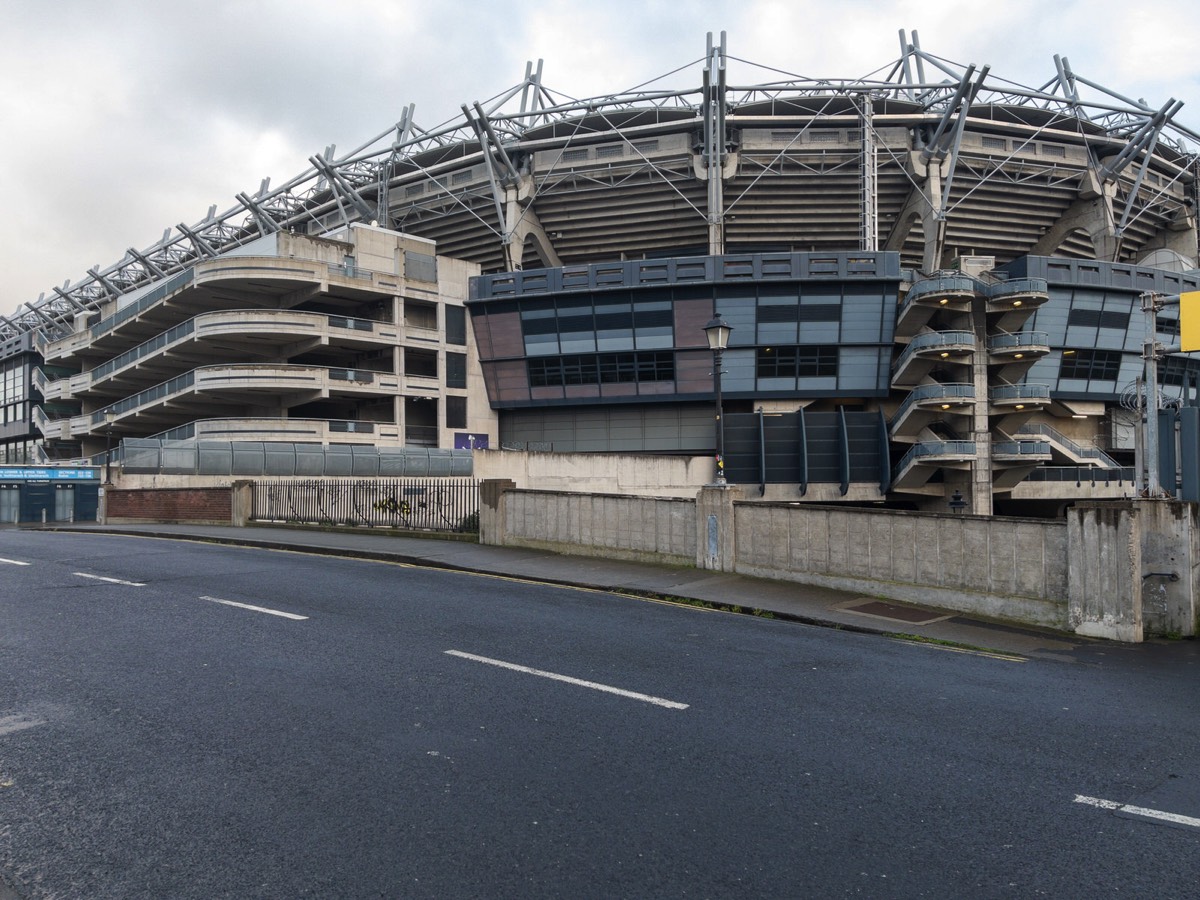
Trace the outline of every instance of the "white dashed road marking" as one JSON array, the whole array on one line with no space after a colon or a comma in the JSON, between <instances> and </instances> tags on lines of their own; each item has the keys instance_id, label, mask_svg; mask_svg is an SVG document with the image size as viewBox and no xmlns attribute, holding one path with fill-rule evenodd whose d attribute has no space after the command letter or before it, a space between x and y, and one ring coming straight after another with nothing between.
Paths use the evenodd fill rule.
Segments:
<instances>
[{"instance_id":1,"label":"white dashed road marking","mask_svg":"<svg viewBox=\"0 0 1200 900\"><path fill-rule=\"evenodd\" d=\"M0 717L0 736L23 730L45 724L44 720L22 715L11 715L9 716Z\"/></svg>"},{"instance_id":2,"label":"white dashed road marking","mask_svg":"<svg viewBox=\"0 0 1200 900\"><path fill-rule=\"evenodd\" d=\"M199 599L207 601L248 610L272 615L292 620L300 621L307 620L309 617L286 612L229 600L208 596L203 596Z\"/></svg>"},{"instance_id":3,"label":"white dashed road marking","mask_svg":"<svg viewBox=\"0 0 1200 900\"><path fill-rule=\"evenodd\" d=\"M614 694L668 708L682 710L688 708L689 705L593 682L586 681L563 675L535 669L520 665L454 650L446 650L445 654L457 657L579 686Z\"/></svg>"},{"instance_id":4,"label":"white dashed road marking","mask_svg":"<svg viewBox=\"0 0 1200 900\"><path fill-rule=\"evenodd\" d=\"M30 565L30 563L22 561L4 558L0 558L0 564L9 564L19 566L26 566Z\"/></svg>"},{"instance_id":5,"label":"white dashed road marking","mask_svg":"<svg viewBox=\"0 0 1200 900\"><path fill-rule=\"evenodd\" d=\"M1076 795L1074 802L1133 815L1154 819L1179 825L1200 828L1200 818L1188 816L1135 806L1114 801L1080 795Z\"/></svg>"},{"instance_id":6,"label":"white dashed road marking","mask_svg":"<svg viewBox=\"0 0 1200 900\"><path fill-rule=\"evenodd\" d=\"M135 582L110 577L102 576L81 572L75 572L74 575L81 577L114 584L129 586L145 586L145 583Z\"/></svg>"}]
</instances>

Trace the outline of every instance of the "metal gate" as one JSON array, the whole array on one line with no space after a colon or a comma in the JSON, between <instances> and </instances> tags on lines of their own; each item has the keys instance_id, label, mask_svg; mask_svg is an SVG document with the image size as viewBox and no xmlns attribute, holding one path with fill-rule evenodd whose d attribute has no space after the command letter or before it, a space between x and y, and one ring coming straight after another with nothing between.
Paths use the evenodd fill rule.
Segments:
<instances>
[{"instance_id":1,"label":"metal gate","mask_svg":"<svg viewBox=\"0 0 1200 900\"><path fill-rule=\"evenodd\" d=\"M252 521L398 528L446 532L478 532L479 479L419 479L349 479L267 480L254 482L251 517Z\"/></svg>"}]
</instances>

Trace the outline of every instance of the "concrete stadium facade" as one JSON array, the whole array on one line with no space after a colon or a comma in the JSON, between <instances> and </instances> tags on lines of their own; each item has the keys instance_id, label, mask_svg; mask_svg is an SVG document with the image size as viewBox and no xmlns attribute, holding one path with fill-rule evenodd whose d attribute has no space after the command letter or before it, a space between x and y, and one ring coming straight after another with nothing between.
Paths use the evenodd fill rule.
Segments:
<instances>
[{"instance_id":1,"label":"concrete stadium facade","mask_svg":"<svg viewBox=\"0 0 1200 900\"><path fill-rule=\"evenodd\" d=\"M295 232L317 237L365 223L435 242L437 256L474 264L482 275L468 304L500 441L559 449L711 453L711 376L700 327L715 313L735 323L726 409L731 415L860 415L877 417L880 479L859 479L839 497L932 504L960 490L974 513L992 512L997 498L1070 499L1077 479L1033 487L1027 476L1052 464L1121 472L1116 492L1130 489L1123 471L1134 462L1129 391L1142 364L1141 294L1196 290L1199 136L1178 121L1179 100L1149 107L1076 74L1062 57L1043 86L1028 88L923 51L915 34L900 34L900 56L868 80L791 79L735 84L724 36L710 39L692 85L577 100L550 91L532 64L523 82L436 128L421 128L409 106L396 126L348 154L314 154L311 169L281 186L238 196L235 207L185 227L2 320L6 335L32 330L61 341L76 318L271 235ZM1164 392L1183 395L1194 365L1185 355L1162 360ZM1179 326L1169 313L1160 318L1158 339L1170 344Z\"/></svg>"},{"instance_id":2,"label":"concrete stadium facade","mask_svg":"<svg viewBox=\"0 0 1200 900\"><path fill-rule=\"evenodd\" d=\"M36 343L44 363L31 376L42 403L33 410L32 420L50 452L106 454L113 439L153 436L168 442L208 440L352 444L395 447L454 447L467 434L484 447L495 432L495 416L484 401L464 306L470 276L479 270L467 262L437 258L432 242L356 223L331 238L279 232L192 267L92 314L78 314L73 331L52 338L40 332Z\"/></svg>"}]
</instances>

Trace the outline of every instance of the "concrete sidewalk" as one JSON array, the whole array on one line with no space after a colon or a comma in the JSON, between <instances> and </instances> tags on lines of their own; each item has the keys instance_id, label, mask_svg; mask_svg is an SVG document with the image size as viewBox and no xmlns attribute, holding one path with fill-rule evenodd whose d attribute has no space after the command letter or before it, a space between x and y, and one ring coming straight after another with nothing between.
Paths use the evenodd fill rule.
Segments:
<instances>
[{"instance_id":1,"label":"concrete sidewalk","mask_svg":"<svg viewBox=\"0 0 1200 900\"><path fill-rule=\"evenodd\" d=\"M952 613L813 586L702 570L516 548L488 546L469 541L399 536L372 530L330 530L283 526L255 526L245 527L161 524L51 526L47 529L198 541L385 561L669 599L677 598L746 610L759 610L796 622L871 633L912 635L929 641L1022 657L1077 661L1085 648L1121 646L1051 631L984 621Z\"/></svg>"}]
</instances>

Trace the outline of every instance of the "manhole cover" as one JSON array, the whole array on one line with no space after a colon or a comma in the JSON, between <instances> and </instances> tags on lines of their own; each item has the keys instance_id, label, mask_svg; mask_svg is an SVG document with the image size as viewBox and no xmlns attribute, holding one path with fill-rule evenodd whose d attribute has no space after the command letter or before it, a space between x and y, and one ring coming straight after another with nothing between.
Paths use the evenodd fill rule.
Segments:
<instances>
[{"instance_id":1,"label":"manhole cover","mask_svg":"<svg viewBox=\"0 0 1200 900\"><path fill-rule=\"evenodd\" d=\"M928 624L946 619L948 615L938 612L876 600L862 600L840 606L847 611L870 616L904 622L910 624Z\"/></svg>"}]
</instances>

